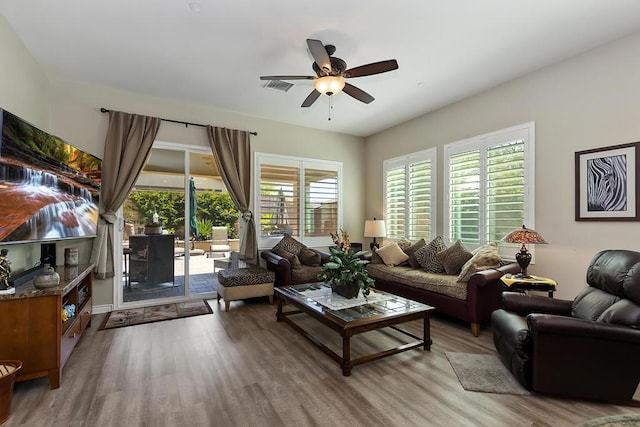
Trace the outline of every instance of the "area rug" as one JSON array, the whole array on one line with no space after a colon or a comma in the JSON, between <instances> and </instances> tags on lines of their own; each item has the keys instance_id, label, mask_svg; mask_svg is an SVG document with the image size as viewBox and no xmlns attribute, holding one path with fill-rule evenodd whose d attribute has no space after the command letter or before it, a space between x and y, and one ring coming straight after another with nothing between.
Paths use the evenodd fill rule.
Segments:
<instances>
[{"instance_id":1,"label":"area rug","mask_svg":"<svg viewBox=\"0 0 640 427\"><path fill-rule=\"evenodd\" d=\"M164 304L155 306L132 309L113 311L108 314L99 329L101 330L161 321L214 313L206 300L195 300L185 302Z\"/></svg>"},{"instance_id":2,"label":"area rug","mask_svg":"<svg viewBox=\"0 0 640 427\"><path fill-rule=\"evenodd\" d=\"M623 414L611 416L607 416L590 420L580 424L578 427L617 427L640 426L640 413Z\"/></svg>"},{"instance_id":3,"label":"area rug","mask_svg":"<svg viewBox=\"0 0 640 427\"><path fill-rule=\"evenodd\" d=\"M466 390L490 393L523 395L529 395L532 394L521 385L517 381L503 364L497 356L489 354L475 354L452 352L447 352L446 355L463 388Z\"/></svg>"}]
</instances>

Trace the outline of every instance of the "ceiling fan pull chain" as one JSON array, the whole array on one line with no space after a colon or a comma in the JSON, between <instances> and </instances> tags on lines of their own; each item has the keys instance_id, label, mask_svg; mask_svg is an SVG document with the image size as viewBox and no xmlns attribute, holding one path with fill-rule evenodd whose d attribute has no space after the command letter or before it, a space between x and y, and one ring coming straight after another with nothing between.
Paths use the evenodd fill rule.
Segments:
<instances>
[{"instance_id":1,"label":"ceiling fan pull chain","mask_svg":"<svg viewBox=\"0 0 640 427\"><path fill-rule=\"evenodd\" d=\"M331 110L333 109L332 102L332 98L333 97L329 96L329 114L328 121L331 121Z\"/></svg>"}]
</instances>

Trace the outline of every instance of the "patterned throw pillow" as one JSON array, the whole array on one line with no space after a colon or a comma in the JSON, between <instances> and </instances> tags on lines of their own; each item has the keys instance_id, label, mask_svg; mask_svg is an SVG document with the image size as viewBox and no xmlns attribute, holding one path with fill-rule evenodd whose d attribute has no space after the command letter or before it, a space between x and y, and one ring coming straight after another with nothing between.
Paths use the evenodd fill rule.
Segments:
<instances>
[{"instance_id":1,"label":"patterned throw pillow","mask_svg":"<svg viewBox=\"0 0 640 427\"><path fill-rule=\"evenodd\" d=\"M272 252L276 252L276 250L283 250L291 253L297 255L301 248L306 248L306 246L292 237L288 234L284 234L283 238L272 248Z\"/></svg>"},{"instance_id":2,"label":"patterned throw pillow","mask_svg":"<svg viewBox=\"0 0 640 427\"><path fill-rule=\"evenodd\" d=\"M458 274L461 270L462 266L473 256L464 246L460 240L457 240L452 246L436 255L436 260L443 265L446 273L449 274Z\"/></svg>"},{"instance_id":3,"label":"patterned throw pillow","mask_svg":"<svg viewBox=\"0 0 640 427\"><path fill-rule=\"evenodd\" d=\"M500 266L501 260L497 245L496 243L488 243L472 251L473 257L464 264L457 280L459 282L466 283L470 278L476 272L492 268L496 268Z\"/></svg>"},{"instance_id":4,"label":"patterned throw pillow","mask_svg":"<svg viewBox=\"0 0 640 427\"><path fill-rule=\"evenodd\" d=\"M411 246L411 241L405 237L403 237L396 241L396 242L399 247L404 251Z\"/></svg>"},{"instance_id":5,"label":"patterned throw pillow","mask_svg":"<svg viewBox=\"0 0 640 427\"><path fill-rule=\"evenodd\" d=\"M415 269L421 267L418 261L416 260L415 255L416 252L423 247L427 245L424 239L420 239L420 240L405 249L403 249L405 253L409 256L408 262L411 267Z\"/></svg>"},{"instance_id":6,"label":"patterned throw pillow","mask_svg":"<svg viewBox=\"0 0 640 427\"><path fill-rule=\"evenodd\" d=\"M437 254L447 249L440 235L432 240L432 241L416 251L414 257L418 263L425 271L433 273L441 273L445 271L444 267L436 258Z\"/></svg>"},{"instance_id":7,"label":"patterned throw pillow","mask_svg":"<svg viewBox=\"0 0 640 427\"><path fill-rule=\"evenodd\" d=\"M404 262L409 258L395 242L391 242L376 251L385 264L391 266L395 266L400 264Z\"/></svg>"}]
</instances>

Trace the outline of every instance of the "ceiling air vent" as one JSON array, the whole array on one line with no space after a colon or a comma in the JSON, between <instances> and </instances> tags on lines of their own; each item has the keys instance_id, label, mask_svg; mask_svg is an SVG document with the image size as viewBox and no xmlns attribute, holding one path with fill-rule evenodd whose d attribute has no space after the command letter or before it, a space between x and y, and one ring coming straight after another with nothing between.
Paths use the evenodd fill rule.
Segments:
<instances>
[{"instance_id":1,"label":"ceiling air vent","mask_svg":"<svg viewBox=\"0 0 640 427\"><path fill-rule=\"evenodd\" d=\"M270 80L262 87L266 88L270 88L286 92L292 87L295 85L290 83L289 83L279 80Z\"/></svg>"}]
</instances>

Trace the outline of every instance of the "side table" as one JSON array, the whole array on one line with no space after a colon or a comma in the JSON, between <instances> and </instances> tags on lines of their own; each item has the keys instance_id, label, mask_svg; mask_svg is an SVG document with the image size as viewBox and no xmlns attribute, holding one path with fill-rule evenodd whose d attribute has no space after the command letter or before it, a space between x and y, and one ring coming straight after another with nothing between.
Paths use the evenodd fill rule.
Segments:
<instances>
[{"instance_id":1,"label":"side table","mask_svg":"<svg viewBox=\"0 0 640 427\"><path fill-rule=\"evenodd\" d=\"M500 279L508 290L525 293L527 291L536 291L547 292L549 297L553 299L553 294L556 290L557 282L553 279L536 276L530 276L526 278L518 277L518 275L505 274Z\"/></svg>"}]
</instances>

